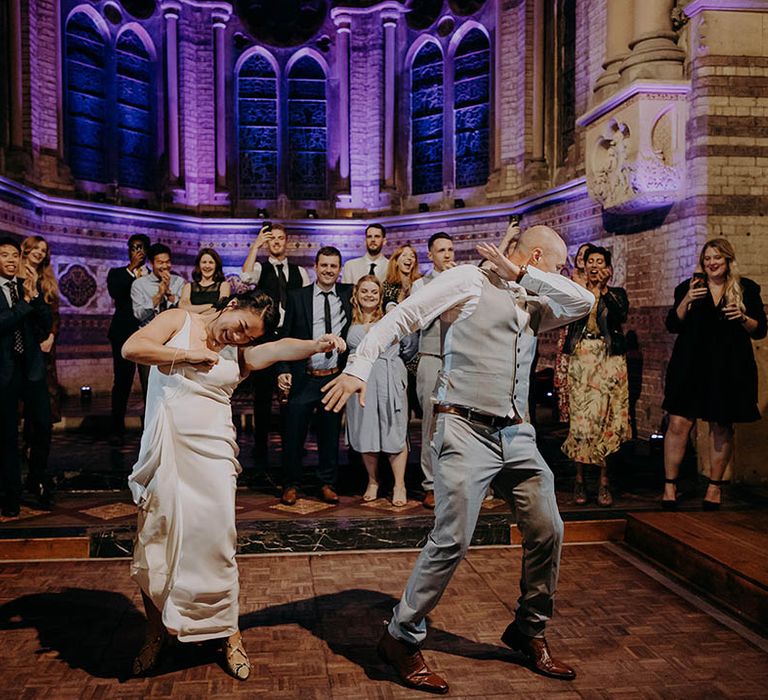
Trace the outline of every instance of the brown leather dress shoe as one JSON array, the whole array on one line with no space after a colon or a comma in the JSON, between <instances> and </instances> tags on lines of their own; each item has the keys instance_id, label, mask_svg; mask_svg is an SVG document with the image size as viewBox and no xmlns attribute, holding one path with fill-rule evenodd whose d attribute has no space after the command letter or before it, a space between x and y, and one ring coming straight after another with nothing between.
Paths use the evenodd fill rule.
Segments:
<instances>
[{"instance_id":1,"label":"brown leather dress shoe","mask_svg":"<svg viewBox=\"0 0 768 700\"><path fill-rule=\"evenodd\" d=\"M332 504L339 504L339 498L333 488L329 485L323 485L321 488L321 497L324 502Z\"/></svg>"},{"instance_id":2,"label":"brown leather dress shoe","mask_svg":"<svg viewBox=\"0 0 768 700\"><path fill-rule=\"evenodd\" d=\"M395 639L386 628L377 648L380 657L394 668L405 685L415 689L436 694L446 694L449 690L448 684L439 676L429 669L418 647L396 639Z\"/></svg>"},{"instance_id":3,"label":"brown leather dress shoe","mask_svg":"<svg viewBox=\"0 0 768 700\"><path fill-rule=\"evenodd\" d=\"M287 487L283 492L281 498L281 503L285 505L292 506L296 504L297 500L297 489L294 487Z\"/></svg>"},{"instance_id":4,"label":"brown leather dress shoe","mask_svg":"<svg viewBox=\"0 0 768 700\"><path fill-rule=\"evenodd\" d=\"M511 623L501 637L501 641L510 648L523 654L529 662L532 669L542 675L561 680L573 680L576 676L575 670L566 664L555 659L551 655L545 637L530 637L520 632L515 623Z\"/></svg>"},{"instance_id":5,"label":"brown leather dress shoe","mask_svg":"<svg viewBox=\"0 0 768 700\"><path fill-rule=\"evenodd\" d=\"M422 505L426 508L432 510L435 508L435 499L433 491L427 491L422 501Z\"/></svg>"}]
</instances>

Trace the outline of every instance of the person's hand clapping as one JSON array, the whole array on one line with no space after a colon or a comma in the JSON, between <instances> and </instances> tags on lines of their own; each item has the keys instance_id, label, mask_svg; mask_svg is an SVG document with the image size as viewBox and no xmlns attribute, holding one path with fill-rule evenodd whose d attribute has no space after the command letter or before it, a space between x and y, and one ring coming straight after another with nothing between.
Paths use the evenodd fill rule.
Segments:
<instances>
[{"instance_id":1,"label":"person's hand clapping","mask_svg":"<svg viewBox=\"0 0 768 700\"><path fill-rule=\"evenodd\" d=\"M290 390L292 385L292 375L289 373L282 373L277 376L277 386L279 391L283 392L287 394Z\"/></svg>"},{"instance_id":2,"label":"person's hand clapping","mask_svg":"<svg viewBox=\"0 0 768 700\"><path fill-rule=\"evenodd\" d=\"M365 400L366 382L350 374L342 373L320 389L325 395L322 400L326 411L340 412L351 396L355 393L359 393L359 400L360 406L365 407Z\"/></svg>"},{"instance_id":3,"label":"person's hand clapping","mask_svg":"<svg viewBox=\"0 0 768 700\"><path fill-rule=\"evenodd\" d=\"M37 287L38 275L36 271L31 268L27 268L26 275L23 284L23 292L24 300L28 302L37 297L38 295Z\"/></svg>"},{"instance_id":4,"label":"person's hand clapping","mask_svg":"<svg viewBox=\"0 0 768 700\"><path fill-rule=\"evenodd\" d=\"M346 343L343 338L334 334L325 334L316 340L317 346L316 353L332 352L334 349L340 353L346 352Z\"/></svg>"}]
</instances>

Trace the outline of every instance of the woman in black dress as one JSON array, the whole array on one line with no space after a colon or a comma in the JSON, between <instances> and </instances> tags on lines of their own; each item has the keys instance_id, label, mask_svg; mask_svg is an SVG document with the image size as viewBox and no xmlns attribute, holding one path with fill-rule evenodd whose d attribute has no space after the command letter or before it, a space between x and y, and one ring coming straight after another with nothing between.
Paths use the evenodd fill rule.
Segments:
<instances>
[{"instance_id":1,"label":"woman in black dress","mask_svg":"<svg viewBox=\"0 0 768 700\"><path fill-rule=\"evenodd\" d=\"M229 296L231 292L230 285L225 279L222 260L218 253L212 248L205 247L200 249L196 257L192 277L194 282L185 284L182 291L179 307L187 311L204 314L214 309L215 304L221 299Z\"/></svg>"},{"instance_id":2,"label":"woman in black dress","mask_svg":"<svg viewBox=\"0 0 768 700\"><path fill-rule=\"evenodd\" d=\"M666 510L676 507L678 471L685 452L690 431L696 419L707 421L710 427L709 444L710 469L709 483L703 504L705 510L715 510L720 507L722 477L733 450L733 423L754 421L760 418L757 402L757 370L751 341L766 337L767 323L759 285L739 274L733 246L726 238L715 238L705 243L699 258L699 271L675 288L673 308L668 313L666 325L670 332L678 334L666 374L664 408L669 414L669 424L665 440L665 486L662 504Z\"/></svg>"}]
</instances>

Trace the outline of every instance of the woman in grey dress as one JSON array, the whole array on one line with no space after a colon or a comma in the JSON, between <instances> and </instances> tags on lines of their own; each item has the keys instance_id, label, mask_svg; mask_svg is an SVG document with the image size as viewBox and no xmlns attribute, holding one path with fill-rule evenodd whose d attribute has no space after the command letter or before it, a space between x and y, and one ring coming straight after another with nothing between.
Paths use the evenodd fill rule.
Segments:
<instances>
[{"instance_id":1,"label":"woman in grey dress","mask_svg":"<svg viewBox=\"0 0 768 700\"><path fill-rule=\"evenodd\" d=\"M347 439L352 448L360 453L368 474L368 485L363 497L363 501L374 501L378 496L378 464L380 452L387 455L394 475L393 506L403 506L407 504L406 490L404 481L408 451L407 442L408 408L406 393L407 385L407 370L400 355L401 346L397 344L387 349L375 362L368 382L365 407L361 407L358 402L350 402L347 407ZM374 275L366 275L357 282L352 297L353 315L346 341L351 352L361 343L369 328L382 317L382 284Z\"/></svg>"}]
</instances>

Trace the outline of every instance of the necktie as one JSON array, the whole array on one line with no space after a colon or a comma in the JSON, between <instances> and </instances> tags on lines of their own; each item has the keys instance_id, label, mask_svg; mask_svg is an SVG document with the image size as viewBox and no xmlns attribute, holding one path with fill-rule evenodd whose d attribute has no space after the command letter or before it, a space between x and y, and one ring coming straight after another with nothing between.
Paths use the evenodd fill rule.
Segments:
<instances>
[{"instance_id":1,"label":"necktie","mask_svg":"<svg viewBox=\"0 0 768 700\"><path fill-rule=\"evenodd\" d=\"M283 263L280 263L275 266L277 270L278 283L279 289L279 303L281 308L285 309L287 300L287 279L286 277Z\"/></svg>"},{"instance_id":2,"label":"necktie","mask_svg":"<svg viewBox=\"0 0 768 700\"><path fill-rule=\"evenodd\" d=\"M324 313L325 333L332 333L332 328L331 311L329 297L332 292L320 292L324 297ZM325 358L331 358L333 353L330 351L325 353Z\"/></svg>"},{"instance_id":3,"label":"necktie","mask_svg":"<svg viewBox=\"0 0 768 700\"><path fill-rule=\"evenodd\" d=\"M371 275L375 275L376 265L376 263L370 263L370 269L368 274Z\"/></svg>"},{"instance_id":4,"label":"necktie","mask_svg":"<svg viewBox=\"0 0 768 700\"><path fill-rule=\"evenodd\" d=\"M13 349L16 354L22 354L24 351L24 346L22 332L20 328L16 328L13 333ZM10 292L11 302L12 307L16 305L19 301L18 289L15 278L6 284Z\"/></svg>"}]
</instances>

